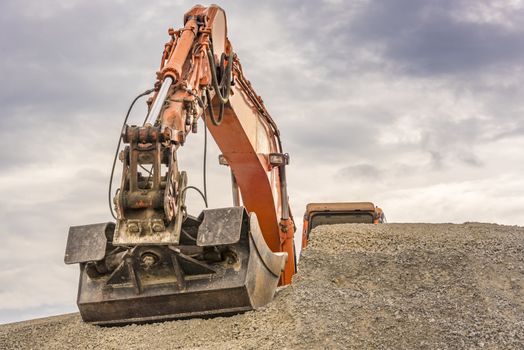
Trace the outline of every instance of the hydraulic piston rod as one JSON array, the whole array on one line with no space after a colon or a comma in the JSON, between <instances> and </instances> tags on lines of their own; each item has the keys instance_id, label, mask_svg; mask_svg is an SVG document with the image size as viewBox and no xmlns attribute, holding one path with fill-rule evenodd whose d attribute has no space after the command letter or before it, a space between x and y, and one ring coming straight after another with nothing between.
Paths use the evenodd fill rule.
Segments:
<instances>
[{"instance_id":1,"label":"hydraulic piston rod","mask_svg":"<svg viewBox=\"0 0 524 350\"><path fill-rule=\"evenodd\" d=\"M149 125L154 125L159 115L163 105L168 93L169 89L173 83L173 77L167 76L164 80L159 91L151 109L145 121L144 125L151 124Z\"/></svg>"},{"instance_id":2,"label":"hydraulic piston rod","mask_svg":"<svg viewBox=\"0 0 524 350\"><path fill-rule=\"evenodd\" d=\"M170 88L174 81L175 76L179 80L183 64L191 48L198 29L197 21L193 18L190 18L185 25L180 38L178 41L173 53L171 55L162 71L164 78L163 82L157 96L144 124L149 124L154 125L159 115Z\"/></svg>"}]
</instances>

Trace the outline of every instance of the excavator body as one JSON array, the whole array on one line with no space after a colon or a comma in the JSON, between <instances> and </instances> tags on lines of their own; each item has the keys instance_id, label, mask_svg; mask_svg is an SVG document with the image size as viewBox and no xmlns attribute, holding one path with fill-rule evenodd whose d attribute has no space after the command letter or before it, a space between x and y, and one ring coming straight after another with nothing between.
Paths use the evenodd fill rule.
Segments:
<instances>
[{"instance_id":1,"label":"excavator body","mask_svg":"<svg viewBox=\"0 0 524 350\"><path fill-rule=\"evenodd\" d=\"M307 204L303 224L303 238L302 247L307 246L307 242L311 230L318 226L325 225L351 223L360 223L375 224L384 223L386 219L382 209L370 202L341 202L337 203L311 203Z\"/></svg>"},{"instance_id":2,"label":"excavator body","mask_svg":"<svg viewBox=\"0 0 524 350\"><path fill-rule=\"evenodd\" d=\"M271 301L278 285L288 285L295 271L293 236L296 228L289 208L285 170L289 160L288 154L283 152L279 131L260 98L244 76L240 62L228 40L225 13L216 5L205 7L197 5L184 15L184 27L179 30L169 29L170 41L165 44L152 98L148 102L148 114L142 126L124 124L118 146L122 170L120 186L112 198L111 211L116 213L114 222L70 227L65 256L65 264L80 264L80 278L77 304L84 322L102 325L113 325L191 317L204 317L229 314L255 309ZM197 216L189 215L185 200L187 190L199 189L188 185L187 174L178 170L177 149L185 145L189 134L196 133L199 118L203 121L222 152L220 162L231 169L233 203L232 207L207 209ZM202 194L207 207L207 193ZM126 146L120 151L121 141Z\"/></svg>"}]
</instances>

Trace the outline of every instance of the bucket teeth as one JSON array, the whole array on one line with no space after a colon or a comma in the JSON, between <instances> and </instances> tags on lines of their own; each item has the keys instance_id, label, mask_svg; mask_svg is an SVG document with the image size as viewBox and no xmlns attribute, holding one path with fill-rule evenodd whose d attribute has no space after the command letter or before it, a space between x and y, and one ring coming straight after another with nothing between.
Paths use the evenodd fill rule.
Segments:
<instances>
[{"instance_id":1,"label":"bucket teeth","mask_svg":"<svg viewBox=\"0 0 524 350\"><path fill-rule=\"evenodd\" d=\"M248 215L243 207L206 210L198 219L189 216L181 230L189 237L181 238L181 245L166 245L123 247L113 247L110 243L101 261L80 261L80 283L77 303L84 321L95 324L106 325L146 322L178 318L210 316L237 313L254 309L271 301L287 258L285 253L272 254L261 233L256 215L252 213ZM90 233L98 238L101 233L91 228ZM97 230L105 230L108 226L100 225Z\"/></svg>"}]
</instances>

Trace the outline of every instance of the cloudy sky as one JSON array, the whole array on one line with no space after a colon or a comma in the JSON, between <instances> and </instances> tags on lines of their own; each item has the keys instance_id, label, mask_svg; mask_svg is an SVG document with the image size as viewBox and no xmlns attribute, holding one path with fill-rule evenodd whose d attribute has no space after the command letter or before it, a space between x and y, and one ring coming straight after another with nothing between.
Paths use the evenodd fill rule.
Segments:
<instances>
[{"instance_id":1,"label":"cloudy sky","mask_svg":"<svg viewBox=\"0 0 524 350\"><path fill-rule=\"evenodd\" d=\"M282 131L284 148L292 156L288 172L291 203L299 226L306 203L313 201L373 201L383 207L390 222L452 222L479 221L524 226L524 22L523 0L436 0L272 1L222 1L228 17L229 37L244 66L244 70ZM125 111L133 97L152 86L169 26L181 27L183 15L195 3L184 1L1 0L0 5L0 190L5 197L0 203L0 323L74 311L79 267L62 264L68 226L108 221L107 184L114 150ZM218 149L211 146L209 160L210 206L226 206L231 203L228 170L217 164ZM189 183L202 186L202 133L192 136L181 153L182 167L189 171ZM188 193L189 211L197 214L203 207L200 198ZM131 117L136 124L144 117L145 105L141 102Z\"/></svg>"}]
</instances>

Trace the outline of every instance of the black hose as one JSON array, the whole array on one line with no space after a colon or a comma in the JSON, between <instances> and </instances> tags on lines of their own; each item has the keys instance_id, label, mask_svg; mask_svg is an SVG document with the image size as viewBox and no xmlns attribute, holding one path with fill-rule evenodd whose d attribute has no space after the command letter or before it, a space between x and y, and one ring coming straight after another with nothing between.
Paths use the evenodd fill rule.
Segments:
<instances>
[{"instance_id":1,"label":"black hose","mask_svg":"<svg viewBox=\"0 0 524 350\"><path fill-rule=\"evenodd\" d=\"M223 116L224 115L219 113L218 119L215 119L211 103L211 98L209 90L206 89L206 98L208 102L208 109L209 117L211 121L214 126L218 126L220 125L222 121Z\"/></svg>"},{"instance_id":2,"label":"black hose","mask_svg":"<svg viewBox=\"0 0 524 350\"><path fill-rule=\"evenodd\" d=\"M118 142L114 158L112 166L108 190L108 202L110 210L112 217L116 220L117 218L113 210L113 207L111 201L111 197L112 185L116 163L121 144L123 134L131 111L137 101L142 97L148 95L156 89L149 89L140 94L134 99L129 107L125 118L122 126Z\"/></svg>"},{"instance_id":3,"label":"black hose","mask_svg":"<svg viewBox=\"0 0 524 350\"><path fill-rule=\"evenodd\" d=\"M200 194L204 201L206 208L208 208L208 205L207 200L205 196L201 190L194 186L187 186L180 192L180 196L188 189L192 189L196 191Z\"/></svg>"},{"instance_id":4,"label":"black hose","mask_svg":"<svg viewBox=\"0 0 524 350\"><path fill-rule=\"evenodd\" d=\"M231 85L231 80L230 78L232 70L233 56L233 52L231 51L228 57L228 63L226 69L224 73L227 78L225 82L226 86L219 86L217 77L216 66L213 54L209 48L207 48L207 54L209 63L211 70L213 87L218 97L220 102L223 104L227 103L229 99L229 93ZM224 95L222 95L222 88L225 88Z\"/></svg>"},{"instance_id":5,"label":"black hose","mask_svg":"<svg viewBox=\"0 0 524 350\"><path fill-rule=\"evenodd\" d=\"M205 119L205 111L204 113L204 120L203 118L204 126L204 142L203 163L203 184L204 196L206 199L206 203L207 201L207 125Z\"/></svg>"},{"instance_id":6,"label":"black hose","mask_svg":"<svg viewBox=\"0 0 524 350\"><path fill-rule=\"evenodd\" d=\"M222 121L224 110L224 105L229 101L229 97L231 85L231 76L233 64L233 54L232 50L227 58L227 64L225 69L221 76L221 81L219 85L214 57L214 56L210 48L207 48L207 55L210 67L212 78L212 83L215 94L218 97L220 105L218 118L215 119L211 104L211 100L209 90L206 90L206 96L208 100L208 107L210 118L214 126L218 126ZM222 69L227 55L223 53L221 57L220 68Z\"/></svg>"}]
</instances>

